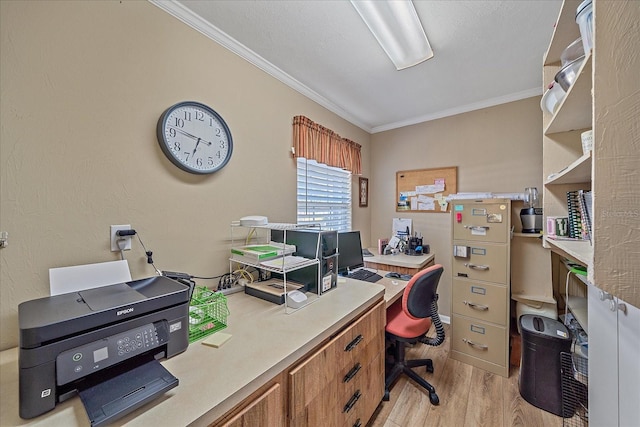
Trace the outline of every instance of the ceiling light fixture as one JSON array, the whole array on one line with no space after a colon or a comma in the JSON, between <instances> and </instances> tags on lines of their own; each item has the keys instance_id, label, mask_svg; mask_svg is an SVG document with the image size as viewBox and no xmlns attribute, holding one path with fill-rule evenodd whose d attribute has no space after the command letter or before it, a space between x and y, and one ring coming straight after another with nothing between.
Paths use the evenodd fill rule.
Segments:
<instances>
[{"instance_id":1,"label":"ceiling light fixture","mask_svg":"<svg viewBox=\"0 0 640 427\"><path fill-rule=\"evenodd\" d=\"M433 52L420 21L414 6L411 0L391 0L387 1L375 0L351 0L352 4L368 27L380 45L387 54L398 70L404 69L418 64L433 57Z\"/></svg>"}]
</instances>

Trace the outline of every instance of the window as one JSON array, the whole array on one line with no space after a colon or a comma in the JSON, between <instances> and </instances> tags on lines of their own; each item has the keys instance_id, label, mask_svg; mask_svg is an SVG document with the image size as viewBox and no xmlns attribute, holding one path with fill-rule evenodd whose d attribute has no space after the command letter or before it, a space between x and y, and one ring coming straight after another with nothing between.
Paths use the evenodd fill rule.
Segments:
<instances>
[{"instance_id":1,"label":"window","mask_svg":"<svg viewBox=\"0 0 640 427\"><path fill-rule=\"evenodd\" d=\"M343 169L332 167L299 157L297 161L297 220L298 224L309 223L321 224L322 230L351 231L351 173Z\"/></svg>"}]
</instances>

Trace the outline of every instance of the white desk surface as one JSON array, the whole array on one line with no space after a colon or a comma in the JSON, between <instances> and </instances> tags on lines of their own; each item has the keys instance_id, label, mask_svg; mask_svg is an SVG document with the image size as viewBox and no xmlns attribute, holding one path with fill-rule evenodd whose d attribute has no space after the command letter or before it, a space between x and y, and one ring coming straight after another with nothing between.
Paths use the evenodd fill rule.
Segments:
<instances>
[{"instance_id":1,"label":"white desk surface","mask_svg":"<svg viewBox=\"0 0 640 427\"><path fill-rule=\"evenodd\" d=\"M407 255L402 253L394 255L381 255L378 253L377 248L369 248L369 251L375 255L363 257L365 263L369 262L407 268L417 268L419 269L423 267L429 262L435 258L435 254L433 253L417 256Z\"/></svg>"},{"instance_id":2,"label":"white desk surface","mask_svg":"<svg viewBox=\"0 0 640 427\"><path fill-rule=\"evenodd\" d=\"M240 293L228 296L228 327L222 331L233 335L220 349L207 346L198 341L190 345L185 352L161 363L180 380L179 386L113 424L134 426L165 425L206 425L218 418L259 388L363 313L383 296L388 305L400 297L407 282L396 279L385 278L376 284L347 279L340 281L337 288L321 296L318 300L291 314L286 314L284 307ZM0 426L39 425L89 426L89 421L80 399L76 397L57 405L55 409L34 419L22 420L18 414L18 347L0 352Z\"/></svg>"}]
</instances>

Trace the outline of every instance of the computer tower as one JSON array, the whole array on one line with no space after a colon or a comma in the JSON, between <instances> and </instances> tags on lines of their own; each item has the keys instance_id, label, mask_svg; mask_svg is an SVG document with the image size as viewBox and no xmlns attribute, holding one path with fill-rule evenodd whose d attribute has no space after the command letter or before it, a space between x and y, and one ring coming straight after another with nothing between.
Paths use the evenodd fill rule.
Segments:
<instances>
[{"instance_id":1,"label":"computer tower","mask_svg":"<svg viewBox=\"0 0 640 427\"><path fill-rule=\"evenodd\" d=\"M282 243L286 234L286 243L297 246L294 255L311 259L318 258L321 271L320 278L318 278L318 265L314 265L286 273L287 278L305 285L306 291L317 294L321 294L337 287L337 258L338 254L337 247L338 239L336 231L325 231L309 229L289 230L283 230L271 229L271 241Z\"/></svg>"}]
</instances>

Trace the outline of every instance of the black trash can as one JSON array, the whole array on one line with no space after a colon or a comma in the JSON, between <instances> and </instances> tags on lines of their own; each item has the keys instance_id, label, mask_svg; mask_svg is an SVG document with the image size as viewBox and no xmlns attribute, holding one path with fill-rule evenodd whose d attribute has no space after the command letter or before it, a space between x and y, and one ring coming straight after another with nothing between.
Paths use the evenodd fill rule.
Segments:
<instances>
[{"instance_id":1,"label":"black trash can","mask_svg":"<svg viewBox=\"0 0 640 427\"><path fill-rule=\"evenodd\" d=\"M560 416L569 417L573 414L563 414L561 386L561 352L570 352L572 339L568 330L560 321L538 315L525 314L521 316L519 320L522 338L522 357L520 369L519 386L520 394L526 401L539 408Z\"/></svg>"}]
</instances>

